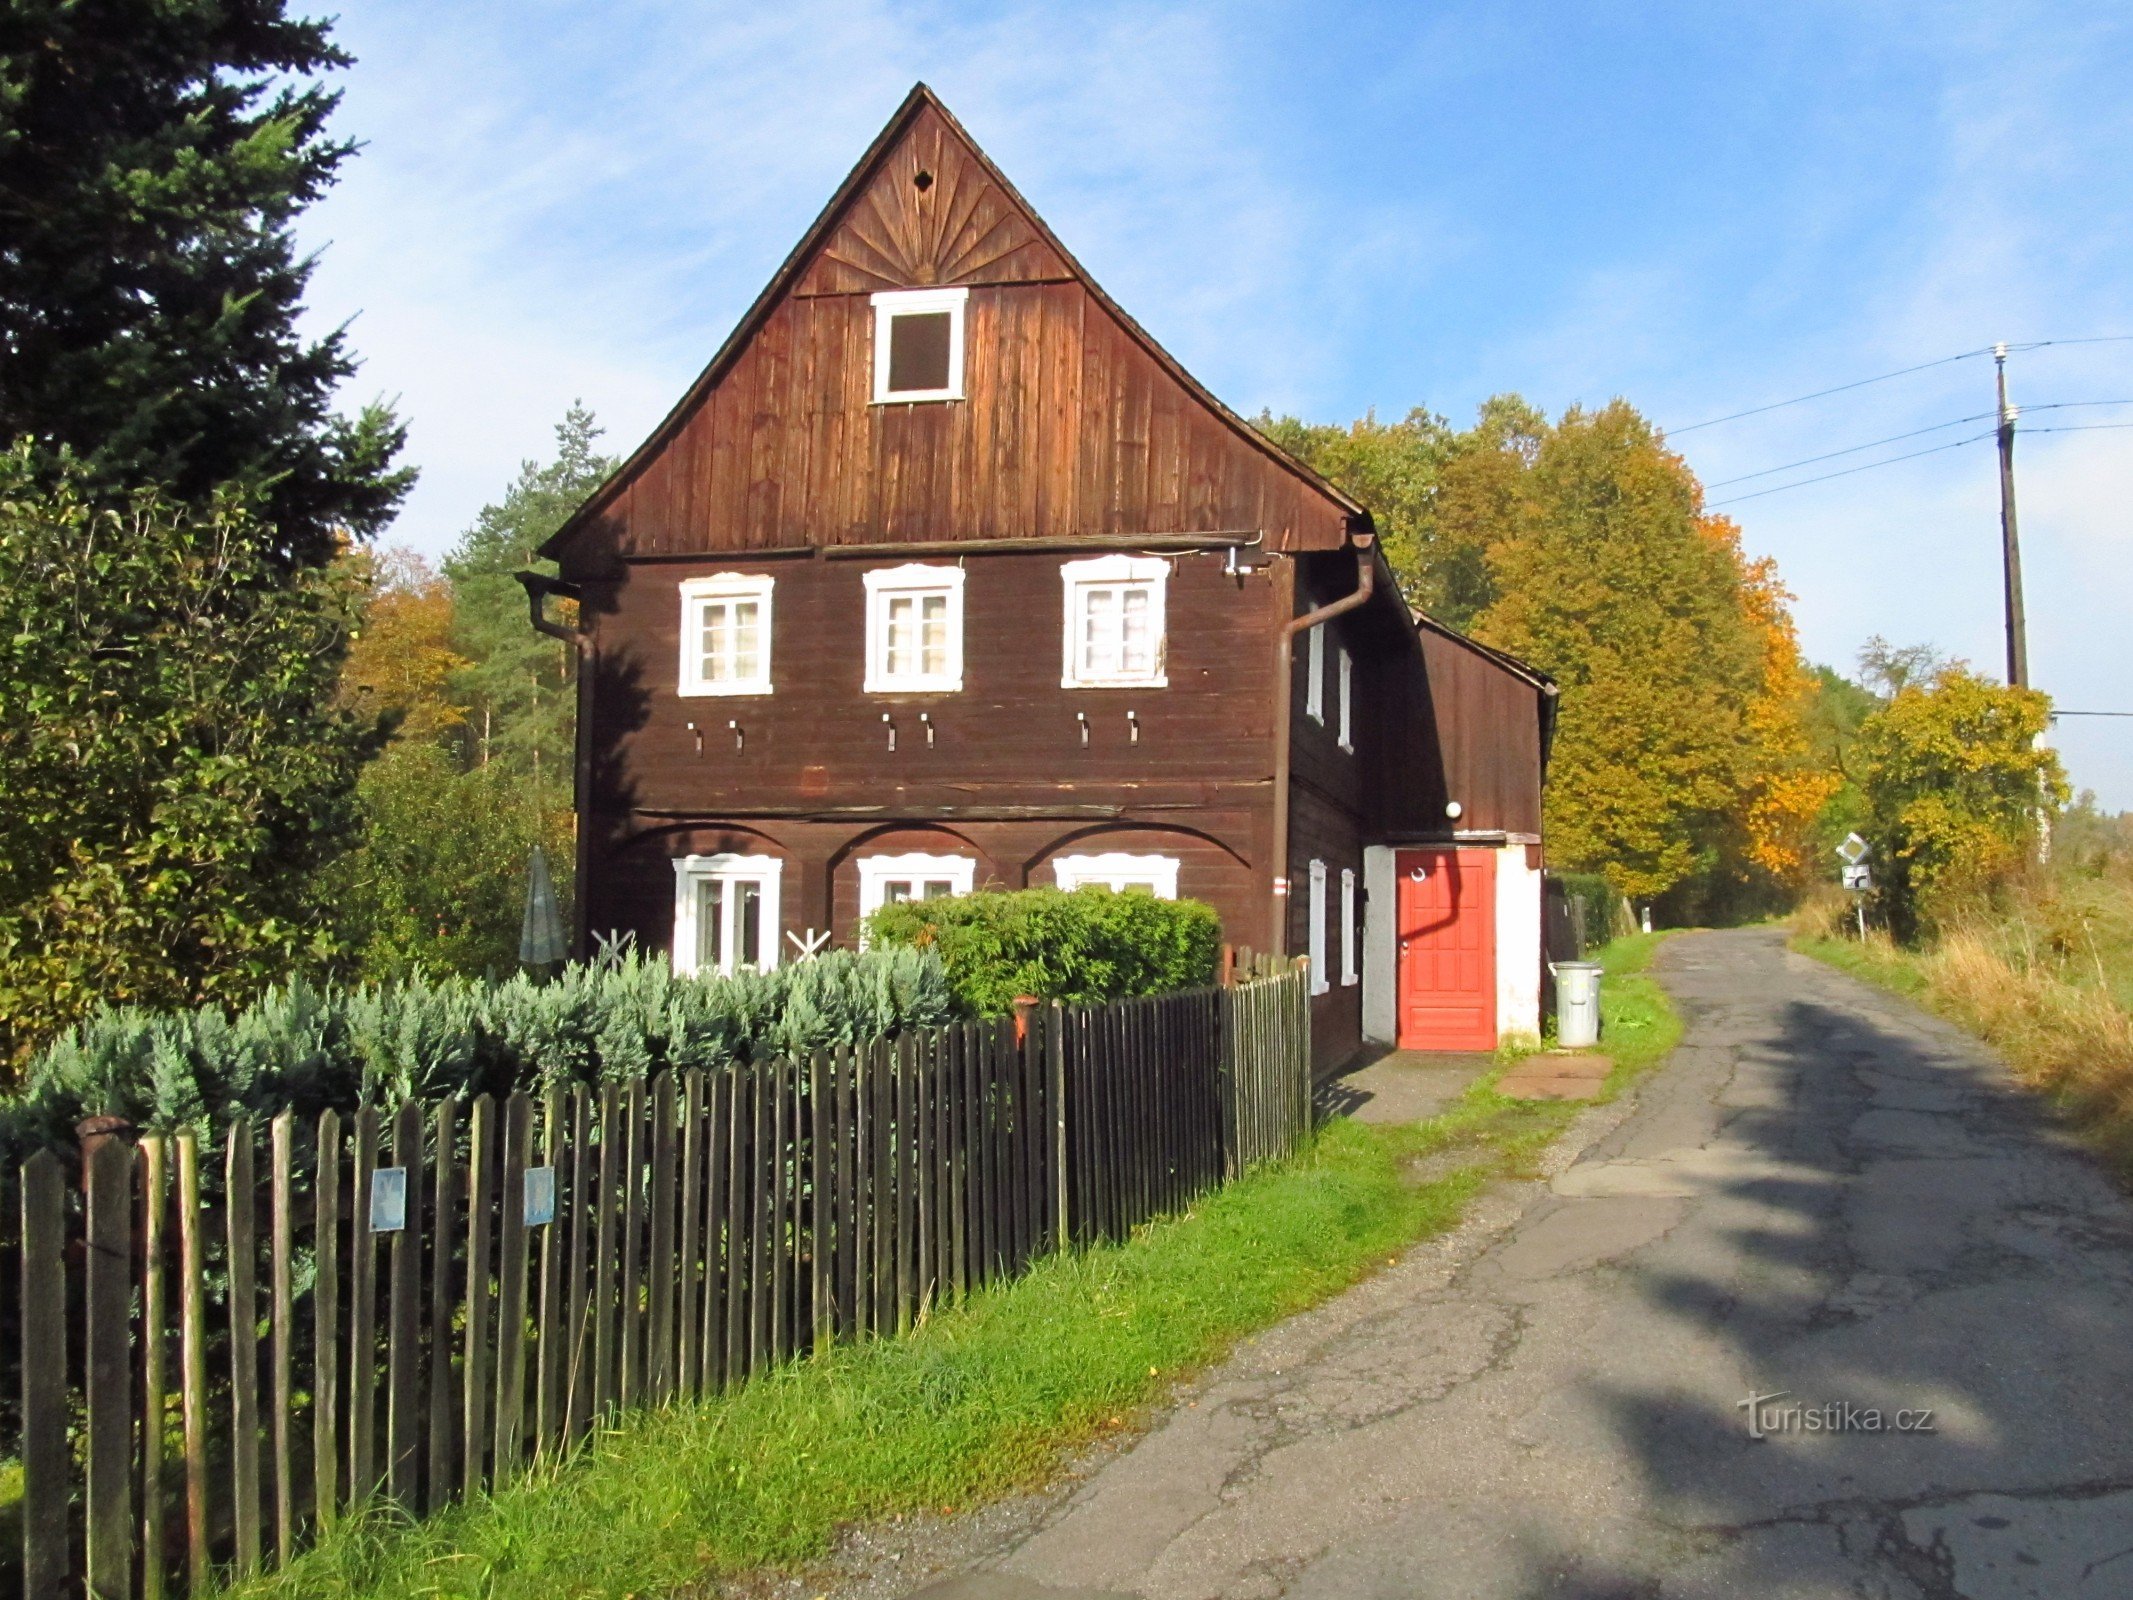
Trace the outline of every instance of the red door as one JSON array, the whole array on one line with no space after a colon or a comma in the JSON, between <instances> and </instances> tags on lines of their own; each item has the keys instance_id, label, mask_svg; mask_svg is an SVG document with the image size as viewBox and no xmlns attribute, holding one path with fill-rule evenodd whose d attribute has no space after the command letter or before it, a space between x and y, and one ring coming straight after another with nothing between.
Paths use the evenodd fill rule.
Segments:
<instances>
[{"instance_id":1,"label":"red door","mask_svg":"<svg viewBox=\"0 0 2133 1600\"><path fill-rule=\"evenodd\" d=\"M1496 1044L1493 851L1439 848L1398 851L1399 1046L1419 1050L1493 1050Z\"/></svg>"}]
</instances>

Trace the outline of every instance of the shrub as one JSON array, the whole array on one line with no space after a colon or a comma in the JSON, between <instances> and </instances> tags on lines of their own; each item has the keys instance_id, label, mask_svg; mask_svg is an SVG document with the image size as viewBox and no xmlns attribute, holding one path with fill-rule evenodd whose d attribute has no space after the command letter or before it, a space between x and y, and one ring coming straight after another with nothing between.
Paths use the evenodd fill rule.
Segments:
<instances>
[{"instance_id":1,"label":"shrub","mask_svg":"<svg viewBox=\"0 0 2133 1600\"><path fill-rule=\"evenodd\" d=\"M406 1101L625 1079L670 1068L714 1068L941 1025L954 1015L945 968L933 952L890 945L864 954L836 951L767 972L703 978L675 977L665 959L620 949L566 968L551 981L416 977L386 985L337 990L293 978L233 1016L213 1006L159 1013L136 1007L105 1007L69 1030L32 1061L22 1093L0 1104L0 1155L19 1155L40 1144L71 1144L73 1123L87 1114L116 1114L144 1127L208 1126L238 1117L396 1106Z\"/></svg>"},{"instance_id":2,"label":"shrub","mask_svg":"<svg viewBox=\"0 0 2133 1600\"><path fill-rule=\"evenodd\" d=\"M911 946L938 953L956 1003L979 1015L1005 1015L1019 995L1078 1004L1168 992L1213 983L1220 950L1220 922L1212 907L1192 900L1163 900L1145 892L1090 887L1074 890L985 891L947 899L889 904L874 912L866 927L873 947Z\"/></svg>"},{"instance_id":3,"label":"shrub","mask_svg":"<svg viewBox=\"0 0 2133 1600\"><path fill-rule=\"evenodd\" d=\"M2041 818L2067 798L2064 774L2052 749L2038 742L2049 723L2050 703L2042 693L1992 684L1958 663L1942 668L1927 684L1907 683L1862 725L1856 744L1878 904L1892 932L1906 940L1950 917L1966 901L2005 885L2035 856Z\"/></svg>"}]
</instances>

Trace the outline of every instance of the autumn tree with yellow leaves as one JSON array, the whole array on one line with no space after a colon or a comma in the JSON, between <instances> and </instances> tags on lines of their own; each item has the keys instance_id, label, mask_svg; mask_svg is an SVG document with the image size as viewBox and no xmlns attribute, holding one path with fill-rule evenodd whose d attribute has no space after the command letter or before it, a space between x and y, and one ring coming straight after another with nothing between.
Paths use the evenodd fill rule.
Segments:
<instances>
[{"instance_id":1,"label":"autumn tree with yellow leaves","mask_svg":"<svg viewBox=\"0 0 2133 1600\"><path fill-rule=\"evenodd\" d=\"M1779 896L1811 870L1811 827L1837 783L1808 736L1814 685L1801 659L1784 589L1772 563L1747 559L1734 523L1704 510L1701 485L1652 424L1625 402L1569 411L1553 422L1516 395L1487 401L1473 428L1456 434L1416 412L1396 430L1366 422L1341 430L1268 419L1267 431L1370 504L1371 489L1397 485L1398 538L1387 542L1411 602L1550 673L1563 688L1545 806L1551 864L1604 874L1620 893L1689 915L1715 915Z\"/></svg>"}]
</instances>

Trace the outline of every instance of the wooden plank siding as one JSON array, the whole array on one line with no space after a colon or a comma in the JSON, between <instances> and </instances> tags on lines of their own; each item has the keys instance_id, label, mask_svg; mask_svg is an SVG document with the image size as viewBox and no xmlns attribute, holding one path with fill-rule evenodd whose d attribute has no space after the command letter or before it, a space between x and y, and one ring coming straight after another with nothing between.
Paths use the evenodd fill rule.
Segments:
<instances>
[{"instance_id":1,"label":"wooden plank siding","mask_svg":"<svg viewBox=\"0 0 2133 1600\"><path fill-rule=\"evenodd\" d=\"M1542 690L1463 641L1426 627L1420 632L1421 656L1374 684L1373 717L1404 731L1401 737L1379 737L1366 745L1372 833L1388 839L1448 839L1458 833L1540 836L1542 825ZM1446 803L1457 800L1462 813L1455 823L1445 815Z\"/></svg>"},{"instance_id":2,"label":"wooden plank siding","mask_svg":"<svg viewBox=\"0 0 2133 1600\"><path fill-rule=\"evenodd\" d=\"M579 937L624 932L651 951L671 945L676 858L731 853L779 859L779 958L810 932L850 944L860 923L860 861L870 854L928 853L972 858L980 886L1051 884L1059 855L1119 851L1176 857L1180 893L1213 904L1231 941L1306 950L1308 860L1327 861L1336 916L1340 871L1359 873L1364 846L1441 830L1453 794L1467 807L1461 827L1538 833L1540 687L1501 662L1416 625L1381 561L1376 595L1328 631L1354 661L1352 750L1338 747L1336 649L1328 648L1325 720L1303 716L1308 639L1296 638L1286 706L1276 666L1284 624L1352 590L1373 536L1368 512L1269 443L1198 384L1099 288L924 86L910 96L675 410L544 547L579 603ZM1127 689L1063 688L1065 561L1109 550L1144 550L1167 560L1166 685ZM951 694L866 693L866 573L910 560L962 568L962 689ZM681 695L681 584L729 572L772 579L769 694ZM946 401L874 403L874 293L941 286L964 288L962 397ZM1337 982L1311 1004L1317 1064L1331 1066L1361 1044L1360 990ZM1277 730L1288 733L1288 838L1276 839ZM706 1323L705 1343L730 1365L743 1351ZM1225 534L1233 548L1187 548Z\"/></svg>"}]
</instances>

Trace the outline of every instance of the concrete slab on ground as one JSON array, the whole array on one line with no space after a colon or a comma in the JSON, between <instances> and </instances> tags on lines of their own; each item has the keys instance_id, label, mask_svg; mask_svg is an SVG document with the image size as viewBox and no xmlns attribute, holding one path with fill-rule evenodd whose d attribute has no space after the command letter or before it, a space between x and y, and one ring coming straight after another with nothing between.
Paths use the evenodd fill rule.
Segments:
<instances>
[{"instance_id":1,"label":"concrete slab on ground","mask_svg":"<svg viewBox=\"0 0 2133 1600\"><path fill-rule=\"evenodd\" d=\"M1316 1097L1321 1116L1346 1115L1368 1124L1403 1124L1417 1122L1439 1114L1478 1077L1494 1067L1494 1057L1484 1053L1427 1052L1393 1050L1320 1084Z\"/></svg>"}]
</instances>

